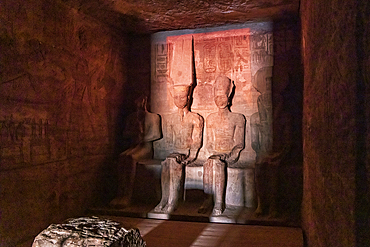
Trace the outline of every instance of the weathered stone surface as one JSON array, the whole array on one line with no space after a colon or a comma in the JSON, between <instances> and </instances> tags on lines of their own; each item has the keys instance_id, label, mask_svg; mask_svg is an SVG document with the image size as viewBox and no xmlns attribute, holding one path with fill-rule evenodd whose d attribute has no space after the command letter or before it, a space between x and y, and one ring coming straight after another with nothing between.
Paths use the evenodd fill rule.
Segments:
<instances>
[{"instance_id":1,"label":"weathered stone surface","mask_svg":"<svg viewBox=\"0 0 370 247\"><path fill-rule=\"evenodd\" d=\"M166 138L168 144L172 146L172 151L161 164L162 166L161 182L162 196L161 200L158 205L154 208L154 212L167 214L172 212L176 209L178 202L181 197L180 193L184 185L184 181L185 169L182 168L192 163L197 159L199 150L202 145L204 122L203 118L198 114L190 111L192 92L192 85L178 85L172 84L170 87L172 97L177 109L177 112L171 114L167 121L168 130Z\"/></svg>"},{"instance_id":2,"label":"weathered stone surface","mask_svg":"<svg viewBox=\"0 0 370 247\"><path fill-rule=\"evenodd\" d=\"M36 236L32 245L32 247L59 247L63 246L67 247L78 246L95 246L128 247L146 247L145 241L141 237L138 229L127 229L120 227L120 223L109 220L96 217L82 217L80 218L70 219L62 224L53 224Z\"/></svg>"},{"instance_id":3,"label":"weathered stone surface","mask_svg":"<svg viewBox=\"0 0 370 247\"><path fill-rule=\"evenodd\" d=\"M220 76L216 78L214 86L214 100L218 110L217 112L209 114L206 120L207 134L207 150L211 155L203 165L204 170L203 181L204 192L213 195L215 203L212 214L216 216L222 214L222 213L226 207L225 199L227 184L236 181L234 180L227 181L227 168L239 160L240 152L245 148L245 127L246 121L244 115L240 113L235 113L230 111L229 107L231 103L231 95L235 86L230 79L225 76ZM230 184L229 187L232 189L234 184Z\"/></svg>"},{"instance_id":4,"label":"weathered stone surface","mask_svg":"<svg viewBox=\"0 0 370 247\"><path fill-rule=\"evenodd\" d=\"M197 83L195 88L192 109L195 109L208 119L217 108L214 102L213 89L214 79L220 74L230 75L235 82L237 89L235 96L235 102L231 107L237 111L244 113L249 121L257 113L257 117L253 119L253 124L247 125L247 132L243 131L242 138L247 140L246 150L241 161L245 166L254 164L256 153L261 157L272 149L272 116L271 87L273 46L271 28L268 23L260 23L249 26L245 25L243 29L238 29L221 31L217 30L200 30L184 32L175 32L168 34L168 38L163 32L163 37L159 34L154 35L153 49L152 54L154 54L152 76L152 99L154 111L162 113L170 112L173 106L166 96L168 91L162 90L168 85L167 78L179 84L192 83L192 57L194 48L194 67ZM230 152L228 143L211 139L211 128L206 130L205 137L204 151L199 154L198 163L215 153L207 148L213 143L218 151L225 149ZM167 149L169 153L172 147L163 141L156 143L157 156L161 157L161 152ZM217 117L213 117L207 125L215 125L215 131L220 131L224 128L218 125ZM221 185L226 176L220 175L221 180L216 182L213 188L221 187L220 193L226 188ZM237 196L244 202L243 190L238 191L242 194ZM225 204L224 199L219 199L219 204ZM168 129L163 128L165 137ZM254 199L249 198L249 206ZM237 154L244 148L244 139L242 147ZM220 205L216 214L220 214ZM208 170L204 177L209 177ZM227 186L233 189L233 184ZM233 137L233 141L240 137ZM163 114L166 122L167 116ZM190 46L193 39L193 47Z\"/></svg>"},{"instance_id":5,"label":"weathered stone surface","mask_svg":"<svg viewBox=\"0 0 370 247\"><path fill-rule=\"evenodd\" d=\"M291 170L289 166L301 166L301 158L300 119L301 113L301 70L299 66L299 40L293 33L298 30L294 23L279 23L259 23L235 26L244 29L228 30L229 26L223 31L216 29L205 29L169 32L167 37L165 32L153 35L152 56L152 106L155 112L159 112L163 117L165 123L169 113L175 109L169 94L167 76L175 79L174 83L188 83L192 82L191 73L191 40L194 39L194 51L195 71L197 83L194 92L192 108L205 117L217 109L214 102L212 85L217 74L225 73L235 80L236 89L231 110L243 113L247 119L245 138L246 143L245 148L241 153L240 161L236 166L253 166L256 159L263 158L273 147L273 139L278 141L274 148L279 149L287 145L290 149L289 158L285 160L282 169ZM299 186L303 177L293 175L287 180L298 186L294 193L290 192L288 187L282 185L279 190L279 202L295 213L300 206ZM251 207L255 204L254 183L245 182L247 195L238 195L231 198L226 195L228 201L240 205L237 201L245 200L246 205ZM165 140L167 129L164 124L164 140L155 143L156 156L162 158L173 149ZM203 147L199 154L197 163L201 164L211 154L206 149L209 133L206 129ZM275 46L272 42L272 34L269 29L272 25L277 37ZM272 65L272 54L279 63L276 70ZM272 134L272 126L277 131ZM234 186L227 184L231 190ZM275 116L271 114L275 109ZM250 176L242 178L248 180Z\"/></svg>"},{"instance_id":6,"label":"weathered stone surface","mask_svg":"<svg viewBox=\"0 0 370 247\"><path fill-rule=\"evenodd\" d=\"M117 195L109 204L115 207L123 207L128 206L131 202L134 184L136 179L137 167L138 162L153 158L154 151L153 148L153 141L160 139L162 136L162 130L160 116L157 114L149 112L147 108L147 96L141 96L136 101L137 105L136 111L128 116L126 120L125 127L123 134L123 138L127 140L131 143L130 147L120 154L118 161L118 167L117 171L118 175L118 182ZM137 177L142 177L139 173Z\"/></svg>"},{"instance_id":7,"label":"weathered stone surface","mask_svg":"<svg viewBox=\"0 0 370 247\"><path fill-rule=\"evenodd\" d=\"M283 18L290 14L297 15L299 10L299 0L284 0L276 1L272 0L232 1L223 0L213 1L205 0L187 1L166 1L162 0L142 1L113 1L109 0L81 1L75 1L67 0L66 3L71 6L115 27L126 31L153 32L166 30L170 30L194 28L200 28L219 25L237 23L242 23L256 19L277 18Z\"/></svg>"},{"instance_id":8,"label":"weathered stone surface","mask_svg":"<svg viewBox=\"0 0 370 247\"><path fill-rule=\"evenodd\" d=\"M369 1L348 1L339 3L335 1L302 1L301 17L302 21L302 37L304 61L304 82L303 133L304 173L303 228L307 236L308 246L369 246L369 161L368 157L369 151L365 137L369 135L369 119L364 117L369 115L369 84L367 71L369 56ZM320 17L325 17L326 21L322 21Z\"/></svg>"},{"instance_id":9,"label":"weathered stone surface","mask_svg":"<svg viewBox=\"0 0 370 247\"><path fill-rule=\"evenodd\" d=\"M160 114L165 124L171 113L175 111L175 106L170 96L168 76L176 84L189 84L196 80L196 85L194 89L192 109L200 114L206 119L208 115L217 110L213 94L213 85L218 75L226 75L235 83L235 90L231 110L242 114L246 117L247 123L250 123L251 116L259 111L263 110L264 119L254 121L255 126L264 124L264 133L267 150L272 148L272 96L271 83L273 58L272 23L264 22L216 28L165 32L153 34L152 51L152 75L151 94L152 110ZM251 134L252 130L251 124L247 124L245 128L245 149L241 152L240 161L252 166L255 161L256 153L251 144L252 140ZM155 157L163 159L172 151L172 147L165 142L167 134L166 124L163 130L164 139L155 143ZM204 161L211 155L206 148L207 144L207 131L205 131L203 148L199 151L198 161ZM178 48L191 43L194 38L194 66L189 58L192 52L191 46L187 45L188 49ZM260 140L261 133L257 129L255 139ZM180 64L179 59L174 61L175 57L182 58L183 63ZM192 78L193 69L197 78ZM257 104L259 100L263 104ZM257 99L261 95L260 100Z\"/></svg>"},{"instance_id":10,"label":"weathered stone surface","mask_svg":"<svg viewBox=\"0 0 370 247\"><path fill-rule=\"evenodd\" d=\"M111 162L115 144L119 138L117 134L119 123L117 118L122 116L121 103L127 102L125 111L130 112L131 101L139 95L133 90L129 94L123 90L127 85L126 58L134 65L138 63L138 59L129 59L133 55L126 50L131 41L125 35L118 35L116 31L88 16L61 3L45 0L32 0L30 1L1 1L0 6L0 44L1 48L0 65L0 172L1 201L0 245L13 246L32 237L52 222L82 214L90 206L108 199L112 191L110 187L114 179ZM140 75L149 75L149 58L147 63L141 63L140 71L134 70L138 77L131 77L142 94L148 95L148 79L143 80ZM134 47L135 57L142 51Z\"/></svg>"},{"instance_id":11,"label":"weathered stone surface","mask_svg":"<svg viewBox=\"0 0 370 247\"><path fill-rule=\"evenodd\" d=\"M298 1L266 1L262 2L242 1L225 2L203 1L196 2L190 1L171 2L165 1L99 1L39 0L19 1L0 1L0 44L1 48L0 65L0 126L1 131L0 176L2 219L0 225L0 245L13 246L33 236L52 222L80 214L95 201L114 193L114 189L107 191L114 178L108 171L115 168L110 166L112 160L106 153L119 153L127 146L119 137L122 130L121 123L132 110L132 102L143 92L149 96L150 66L150 36L134 34L139 32L150 33L161 30L213 26L232 23L241 23L252 19L268 17L278 18L298 12ZM279 58L274 70L274 92L282 92L288 77L288 68L299 65L299 58L292 59L292 48L299 47L299 29L281 28L274 27L275 50L274 59ZM284 122L293 123L282 117L279 126L287 126ZM289 112L292 105L289 96L287 102ZM296 117L293 121L296 127L300 118ZM274 105L281 101L273 97ZM279 141L286 140L281 133ZM278 134L282 131L275 131L273 135Z\"/></svg>"}]
</instances>

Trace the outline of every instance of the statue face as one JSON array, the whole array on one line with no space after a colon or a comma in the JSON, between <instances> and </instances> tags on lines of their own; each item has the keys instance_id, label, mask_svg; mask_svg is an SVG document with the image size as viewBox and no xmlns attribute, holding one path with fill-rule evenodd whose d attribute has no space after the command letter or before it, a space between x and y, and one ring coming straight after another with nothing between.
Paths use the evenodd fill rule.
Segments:
<instances>
[{"instance_id":1,"label":"statue face","mask_svg":"<svg viewBox=\"0 0 370 247\"><path fill-rule=\"evenodd\" d=\"M188 96L188 90L189 88L185 86L175 86L174 89L174 94L173 99L174 97L174 103L178 108L182 109L186 107L187 106L189 97Z\"/></svg>"},{"instance_id":2,"label":"statue face","mask_svg":"<svg viewBox=\"0 0 370 247\"><path fill-rule=\"evenodd\" d=\"M218 94L220 95L215 95L214 101L215 99L215 105L216 103L217 107L222 109L227 107L228 105L228 96L225 94Z\"/></svg>"},{"instance_id":3,"label":"statue face","mask_svg":"<svg viewBox=\"0 0 370 247\"><path fill-rule=\"evenodd\" d=\"M214 96L215 104L216 104L218 108L222 109L227 107L229 102L229 96L231 89L231 83L230 79L225 76L220 76L216 78L216 79L214 87Z\"/></svg>"},{"instance_id":4,"label":"statue face","mask_svg":"<svg viewBox=\"0 0 370 247\"><path fill-rule=\"evenodd\" d=\"M143 97L144 98L140 98L135 101L137 109L145 109L147 99Z\"/></svg>"}]
</instances>

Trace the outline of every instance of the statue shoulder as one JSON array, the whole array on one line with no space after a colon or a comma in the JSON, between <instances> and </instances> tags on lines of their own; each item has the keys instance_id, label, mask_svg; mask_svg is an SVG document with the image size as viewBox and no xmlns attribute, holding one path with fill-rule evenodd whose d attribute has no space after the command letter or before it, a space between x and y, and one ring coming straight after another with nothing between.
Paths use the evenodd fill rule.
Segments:
<instances>
[{"instance_id":1,"label":"statue shoulder","mask_svg":"<svg viewBox=\"0 0 370 247\"><path fill-rule=\"evenodd\" d=\"M190 112L193 119L195 119L197 121L202 121L203 122L204 121L202 116L199 114L194 112Z\"/></svg>"},{"instance_id":2,"label":"statue shoulder","mask_svg":"<svg viewBox=\"0 0 370 247\"><path fill-rule=\"evenodd\" d=\"M245 116L244 115L240 113L236 113L232 112L232 116L237 122L245 124L246 120Z\"/></svg>"},{"instance_id":3,"label":"statue shoulder","mask_svg":"<svg viewBox=\"0 0 370 247\"><path fill-rule=\"evenodd\" d=\"M215 113L211 113L207 116L206 120L207 122L211 121L215 121L213 120L218 118L217 113L218 112L213 112Z\"/></svg>"},{"instance_id":4,"label":"statue shoulder","mask_svg":"<svg viewBox=\"0 0 370 247\"><path fill-rule=\"evenodd\" d=\"M146 112L146 117L153 120L159 120L160 119L160 115L156 113L148 112Z\"/></svg>"}]
</instances>

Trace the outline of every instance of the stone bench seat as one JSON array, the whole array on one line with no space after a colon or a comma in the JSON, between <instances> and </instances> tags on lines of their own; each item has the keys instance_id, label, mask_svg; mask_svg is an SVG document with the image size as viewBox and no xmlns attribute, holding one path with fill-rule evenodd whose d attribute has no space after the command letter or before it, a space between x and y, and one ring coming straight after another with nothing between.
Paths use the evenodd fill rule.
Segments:
<instances>
[{"instance_id":1,"label":"stone bench seat","mask_svg":"<svg viewBox=\"0 0 370 247\"><path fill-rule=\"evenodd\" d=\"M226 205L237 206L254 207L255 203L254 167L247 163L240 161L227 168L227 176L226 197L225 199ZM203 190L203 161L195 161L185 167L184 196L185 199L186 195L186 190L191 189L196 189ZM143 165L146 169L154 171L155 178L160 180L161 174L161 162L164 160L158 159L148 159L137 162L139 165ZM161 193L161 191L156 193Z\"/></svg>"}]
</instances>

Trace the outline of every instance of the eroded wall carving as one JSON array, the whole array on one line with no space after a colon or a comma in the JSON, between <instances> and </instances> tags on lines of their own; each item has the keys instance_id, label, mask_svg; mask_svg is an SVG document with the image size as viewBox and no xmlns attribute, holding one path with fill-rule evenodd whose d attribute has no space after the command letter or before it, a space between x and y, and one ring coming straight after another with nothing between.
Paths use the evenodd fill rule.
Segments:
<instances>
[{"instance_id":1,"label":"eroded wall carving","mask_svg":"<svg viewBox=\"0 0 370 247\"><path fill-rule=\"evenodd\" d=\"M33 0L35 1L1 1L0 6L0 45L1 49L0 64L0 181L1 193L0 207L2 211L0 226L0 245L13 246L33 236L48 224L82 212L93 203L100 200L107 190L104 181L115 136L115 127L119 106L123 100L122 89L125 81L123 57L126 45L124 36L118 36L106 26L66 6L60 1Z\"/></svg>"},{"instance_id":2,"label":"eroded wall carving","mask_svg":"<svg viewBox=\"0 0 370 247\"><path fill-rule=\"evenodd\" d=\"M118 99L117 92L121 91L118 83L120 70L117 52L113 50L112 39L106 30L91 22L81 22L76 15L69 14L67 22L53 30L47 26L46 31L51 33L42 34L38 37L28 38L38 31L26 26L20 31L14 22L13 27L15 31L11 32L10 27L3 27L2 34L4 48L6 55L1 62L2 68L0 86L0 120L1 140L0 153L2 168L13 168L24 163L41 163L64 159L71 157L104 153L108 150L110 132L114 118L110 105ZM51 35L60 35L62 39L54 39Z\"/></svg>"}]
</instances>

